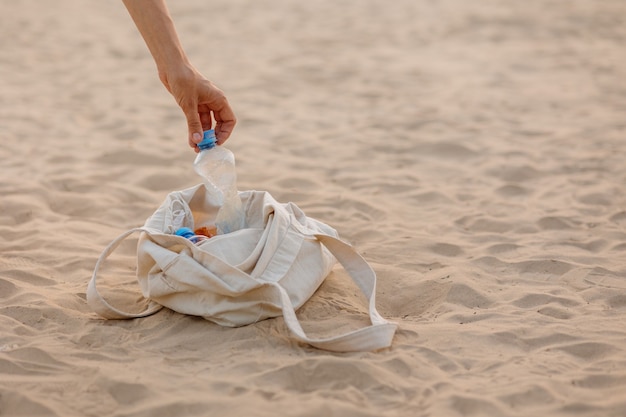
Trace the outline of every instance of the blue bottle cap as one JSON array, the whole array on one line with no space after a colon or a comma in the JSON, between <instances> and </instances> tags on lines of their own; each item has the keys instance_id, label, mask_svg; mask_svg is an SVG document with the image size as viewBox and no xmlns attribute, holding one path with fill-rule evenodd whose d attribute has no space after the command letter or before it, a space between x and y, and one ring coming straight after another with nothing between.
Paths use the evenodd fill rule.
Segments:
<instances>
[{"instance_id":1,"label":"blue bottle cap","mask_svg":"<svg viewBox=\"0 0 626 417\"><path fill-rule=\"evenodd\" d=\"M189 239L196 235L195 234L190 228L186 227L182 227L177 230L176 229L175 235L180 236Z\"/></svg>"},{"instance_id":2,"label":"blue bottle cap","mask_svg":"<svg viewBox=\"0 0 626 417\"><path fill-rule=\"evenodd\" d=\"M206 149L210 149L216 146L216 139L215 132L212 128L211 130L207 130L203 132L203 139L199 144L198 142L198 147L201 151Z\"/></svg>"}]
</instances>

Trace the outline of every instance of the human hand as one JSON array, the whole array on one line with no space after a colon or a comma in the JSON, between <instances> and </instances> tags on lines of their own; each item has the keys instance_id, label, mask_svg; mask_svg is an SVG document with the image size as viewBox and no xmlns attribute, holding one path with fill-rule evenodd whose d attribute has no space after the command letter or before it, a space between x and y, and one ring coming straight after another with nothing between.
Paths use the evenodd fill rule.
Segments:
<instances>
[{"instance_id":1,"label":"human hand","mask_svg":"<svg viewBox=\"0 0 626 417\"><path fill-rule=\"evenodd\" d=\"M203 131L212 129L214 118L217 144L222 145L229 137L233 130L236 123L236 118L223 92L190 65L172 71L159 73L159 77L166 88L173 96L185 115L188 127L188 143L195 151L199 152L197 145L203 139Z\"/></svg>"}]
</instances>

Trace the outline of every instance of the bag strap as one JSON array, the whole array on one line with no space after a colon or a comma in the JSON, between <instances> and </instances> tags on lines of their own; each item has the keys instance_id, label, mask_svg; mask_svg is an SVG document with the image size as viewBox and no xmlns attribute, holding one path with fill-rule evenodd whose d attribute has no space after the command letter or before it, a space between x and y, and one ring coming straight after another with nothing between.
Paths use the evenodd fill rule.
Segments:
<instances>
[{"instance_id":1,"label":"bag strap","mask_svg":"<svg viewBox=\"0 0 626 417\"><path fill-rule=\"evenodd\" d=\"M370 351L390 347L398 324L389 322L381 316L376 309L375 293L376 287L376 274L366 260L349 245L341 240L325 234L312 235L321 242L335 257L344 268L368 300L368 306L371 325L340 335L327 338L315 339L309 338L305 333L298 319L293 305L285 289L276 282L268 282L276 290L280 299L284 319L287 326L297 339L320 349L339 352ZM116 308L110 305L97 290L97 278L99 270L102 264L121 243L132 234L138 232L150 232L144 228L134 228L120 235L107 246L100 256L97 262L87 290L87 301L90 307L98 314L107 319L128 319L145 317L155 313L162 309L161 305L152 301L141 313L129 313Z\"/></svg>"},{"instance_id":2,"label":"bag strap","mask_svg":"<svg viewBox=\"0 0 626 417\"><path fill-rule=\"evenodd\" d=\"M398 324L389 322L381 316L376 309L375 295L376 285L376 275L374 271L364 258L360 255L348 244L334 237L322 233L313 235L331 252L344 268L369 301L369 314L372 325L340 335L328 338L316 339L309 338L304 332L296 315L295 310L285 289L277 283L272 283L280 295L284 320L292 333L301 341L321 349L338 352L369 351L390 347Z\"/></svg>"},{"instance_id":3,"label":"bag strap","mask_svg":"<svg viewBox=\"0 0 626 417\"><path fill-rule=\"evenodd\" d=\"M107 319L128 319L145 317L155 313L164 308L159 304L151 301L142 312L136 313L129 313L116 308L109 304L100 293L97 288L97 275L103 263L122 242L131 235L136 232L148 232L143 228L135 228L125 232L112 241L102 252L96 264L90 281L87 290L87 303L97 314Z\"/></svg>"}]
</instances>

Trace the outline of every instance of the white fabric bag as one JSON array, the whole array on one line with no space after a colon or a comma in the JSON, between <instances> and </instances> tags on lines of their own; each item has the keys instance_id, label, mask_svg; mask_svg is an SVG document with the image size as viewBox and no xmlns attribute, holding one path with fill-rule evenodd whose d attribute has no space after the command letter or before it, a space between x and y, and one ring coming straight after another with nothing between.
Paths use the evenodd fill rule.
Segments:
<instances>
[{"instance_id":1,"label":"white fabric bag","mask_svg":"<svg viewBox=\"0 0 626 417\"><path fill-rule=\"evenodd\" d=\"M390 346L397 326L381 317L375 307L376 275L365 260L353 250L351 246L338 239L336 231L327 225L305 215L295 204L280 204L268 192L252 191L240 192L248 227L228 234L215 236L198 244L173 233L180 227L195 228L212 224L219 208L212 203L203 184L188 189L170 193L163 203L141 228L132 229L119 236L100 255L88 286L87 300L92 309L106 319L122 319L144 317L158 311L164 306L181 313L200 316L223 326L240 326L282 315L289 329L297 339L321 349L336 351L370 351ZM312 339L306 336L295 313L315 292L332 269L337 259L368 299L371 325L342 335L321 339ZM98 272L103 263L122 241L136 232L141 232L137 249L137 276L142 293L151 302L145 310L139 313L127 313L110 305L97 290Z\"/></svg>"}]
</instances>

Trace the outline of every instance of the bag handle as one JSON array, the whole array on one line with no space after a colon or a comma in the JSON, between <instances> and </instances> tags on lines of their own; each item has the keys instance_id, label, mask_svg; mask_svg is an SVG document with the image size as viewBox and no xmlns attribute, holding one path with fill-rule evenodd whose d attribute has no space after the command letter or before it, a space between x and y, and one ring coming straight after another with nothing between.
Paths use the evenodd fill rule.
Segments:
<instances>
[{"instance_id":1,"label":"bag handle","mask_svg":"<svg viewBox=\"0 0 626 417\"><path fill-rule=\"evenodd\" d=\"M290 331L301 341L320 349L338 352L370 351L385 348L391 346L394 335L398 325L388 321L381 316L376 309L375 303L376 275L374 271L364 258L360 255L348 244L339 239L323 234L313 235L330 251L344 268L369 301L369 314L372 325L333 337L318 339L309 338L304 332L296 315L295 310L285 289L277 283L271 283L280 295L283 314L284 319Z\"/></svg>"},{"instance_id":2,"label":"bag handle","mask_svg":"<svg viewBox=\"0 0 626 417\"><path fill-rule=\"evenodd\" d=\"M107 319L128 319L145 317L154 314L164 307L152 300L141 313L129 313L116 308L109 304L100 293L97 288L97 276L100 268L103 263L122 242L131 235L136 232L149 232L143 228L133 228L120 235L115 239L104 249L96 263L91 279L88 285L86 297L88 305L99 315Z\"/></svg>"},{"instance_id":3,"label":"bag handle","mask_svg":"<svg viewBox=\"0 0 626 417\"><path fill-rule=\"evenodd\" d=\"M388 321L381 316L376 309L375 295L376 283L376 274L367 261L348 244L334 237L323 234L312 235L321 242L335 257L344 268L368 300L368 307L371 325L340 335L327 338L315 339L309 338L305 333L298 319L293 305L285 289L276 282L268 282L278 293L280 300L284 319L287 326L297 339L320 349L338 352L370 351L390 347L398 325ZM152 301L141 313L129 313L116 308L110 305L97 290L97 275L102 264L121 243L132 234L138 232L150 232L144 228L134 228L120 235L105 248L97 262L87 290L87 301L90 307L98 314L107 319L128 319L145 317L155 313L162 309L161 305Z\"/></svg>"}]
</instances>

